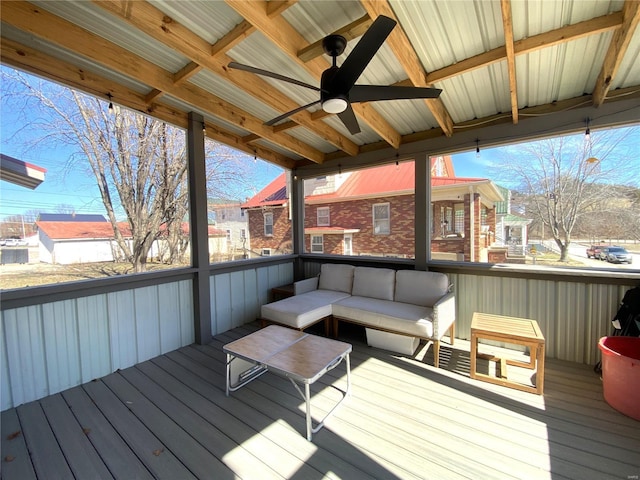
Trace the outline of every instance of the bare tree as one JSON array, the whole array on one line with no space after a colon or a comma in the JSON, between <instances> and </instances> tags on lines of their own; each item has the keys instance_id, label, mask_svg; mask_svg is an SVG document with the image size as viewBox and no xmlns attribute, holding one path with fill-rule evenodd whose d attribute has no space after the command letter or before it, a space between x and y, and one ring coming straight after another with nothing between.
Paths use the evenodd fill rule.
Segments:
<instances>
[{"instance_id":1,"label":"bare tree","mask_svg":"<svg viewBox=\"0 0 640 480\"><path fill-rule=\"evenodd\" d=\"M10 96L13 92L17 108L28 110L32 119L34 107L41 112L40 119L31 122L30 128L38 131L37 143L50 142L72 146L75 151L67 163L68 170L85 169L96 182L120 252L114 252L132 264L136 272L145 271L147 261L154 245L162 247L157 253L161 260L170 263L182 261L189 246L188 216L187 151L184 131L144 115L116 106L108 109L106 103L96 98L45 82L34 82L34 77L14 71L9 73L3 70L3 87ZM213 142L208 142L207 181L211 191L222 193L237 190L251 178L239 159L238 153ZM119 221L124 215L126 222Z\"/></svg>"},{"instance_id":2,"label":"bare tree","mask_svg":"<svg viewBox=\"0 0 640 480\"><path fill-rule=\"evenodd\" d=\"M492 171L495 179L508 185L525 196L527 214L543 225L546 232L550 234L560 251L560 261L567 261L572 235L578 221L583 216L598 212L604 202L620 195L618 185L621 181L620 172L633 169L633 152L628 152L620 145L629 133L628 128L594 133L583 139L574 137L558 137L506 148L506 154L493 165Z\"/></svg>"}]
</instances>

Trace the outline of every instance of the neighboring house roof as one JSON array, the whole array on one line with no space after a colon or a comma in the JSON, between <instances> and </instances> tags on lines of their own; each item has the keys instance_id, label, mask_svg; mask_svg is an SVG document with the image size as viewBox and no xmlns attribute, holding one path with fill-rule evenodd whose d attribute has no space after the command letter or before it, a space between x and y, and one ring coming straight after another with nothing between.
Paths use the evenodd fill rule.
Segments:
<instances>
[{"instance_id":1,"label":"neighboring house roof","mask_svg":"<svg viewBox=\"0 0 640 480\"><path fill-rule=\"evenodd\" d=\"M502 222L506 225L527 225L531 224L533 220L528 218L513 214L509 213L502 217Z\"/></svg>"},{"instance_id":2,"label":"neighboring house roof","mask_svg":"<svg viewBox=\"0 0 640 480\"><path fill-rule=\"evenodd\" d=\"M34 189L42 183L45 179L46 169L14 158L4 154L0 154L0 179L28 188Z\"/></svg>"},{"instance_id":3,"label":"neighboring house roof","mask_svg":"<svg viewBox=\"0 0 640 480\"><path fill-rule=\"evenodd\" d=\"M96 214L79 214L73 213L69 214L59 213L40 213L38 220L42 222L107 222L106 218L102 215Z\"/></svg>"},{"instance_id":4,"label":"neighboring house roof","mask_svg":"<svg viewBox=\"0 0 640 480\"><path fill-rule=\"evenodd\" d=\"M243 203L241 200L230 199L220 198L208 198L207 201L208 206L213 208L220 207L238 206Z\"/></svg>"},{"instance_id":5,"label":"neighboring house roof","mask_svg":"<svg viewBox=\"0 0 640 480\"><path fill-rule=\"evenodd\" d=\"M325 226L318 227L311 227L305 228L305 234L323 235L334 234L340 234L340 235L348 233L359 233L361 229L353 228L341 227L333 226L335 227Z\"/></svg>"},{"instance_id":6,"label":"neighboring house roof","mask_svg":"<svg viewBox=\"0 0 640 480\"><path fill-rule=\"evenodd\" d=\"M286 173L282 173L275 179L257 194L242 205L242 208L252 208L271 205L281 205L285 203L287 199L286 192Z\"/></svg>"},{"instance_id":7,"label":"neighboring house roof","mask_svg":"<svg viewBox=\"0 0 640 480\"><path fill-rule=\"evenodd\" d=\"M496 214L500 215L504 215L509 213L509 190L502 186L498 185L498 188L504 198L504 201L498 202L496 204Z\"/></svg>"},{"instance_id":8,"label":"neighboring house roof","mask_svg":"<svg viewBox=\"0 0 640 480\"><path fill-rule=\"evenodd\" d=\"M78 240L82 239L107 240L114 238L113 230L110 222L70 222L38 221L36 224L39 230L46 234L51 240ZM119 222L118 226L124 237L131 238L131 231L128 222ZM208 226L208 236L213 237L217 236L226 237L226 231L220 230L212 226ZM184 234L189 234L189 224L185 222L182 225L182 230Z\"/></svg>"},{"instance_id":9,"label":"neighboring house roof","mask_svg":"<svg viewBox=\"0 0 640 480\"><path fill-rule=\"evenodd\" d=\"M39 230L45 233L50 239L57 240L84 239L112 239L114 236L112 227L110 222L94 222L38 221L36 224ZM118 226L125 237L131 237L131 232L127 222L119 222Z\"/></svg>"},{"instance_id":10,"label":"neighboring house roof","mask_svg":"<svg viewBox=\"0 0 640 480\"><path fill-rule=\"evenodd\" d=\"M393 164L350 172L347 178L335 192L306 196L305 201L310 204L334 202L362 198L383 197L413 194L415 187L415 170L412 162L405 162L398 165ZM482 194L487 197L485 201L492 202L499 201L503 198L491 180L483 178L432 177L432 186L434 190L440 189L465 188L471 185L484 186ZM242 208L252 208L266 206L282 205L287 201L286 190L286 178L283 173L256 195L243 204Z\"/></svg>"}]
</instances>

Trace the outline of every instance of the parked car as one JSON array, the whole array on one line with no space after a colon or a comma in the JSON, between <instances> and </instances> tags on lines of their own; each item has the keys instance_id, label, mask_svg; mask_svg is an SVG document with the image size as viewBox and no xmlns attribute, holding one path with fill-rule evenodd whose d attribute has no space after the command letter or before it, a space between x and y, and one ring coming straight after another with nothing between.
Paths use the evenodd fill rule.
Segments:
<instances>
[{"instance_id":1,"label":"parked car","mask_svg":"<svg viewBox=\"0 0 640 480\"><path fill-rule=\"evenodd\" d=\"M12 239L6 239L5 244L5 246L11 247L14 246L18 246L18 240L16 239L10 238Z\"/></svg>"},{"instance_id":2,"label":"parked car","mask_svg":"<svg viewBox=\"0 0 640 480\"><path fill-rule=\"evenodd\" d=\"M605 260L610 263L632 263L632 255L623 247L614 246L606 248L606 256Z\"/></svg>"},{"instance_id":3,"label":"parked car","mask_svg":"<svg viewBox=\"0 0 640 480\"><path fill-rule=\"evenodd\" d=\"M604 246L600 245L592 245L586 249L586 254L588 259L589 258L600 259L600 255L601 251Z\"/></svg>"}]
</instances>

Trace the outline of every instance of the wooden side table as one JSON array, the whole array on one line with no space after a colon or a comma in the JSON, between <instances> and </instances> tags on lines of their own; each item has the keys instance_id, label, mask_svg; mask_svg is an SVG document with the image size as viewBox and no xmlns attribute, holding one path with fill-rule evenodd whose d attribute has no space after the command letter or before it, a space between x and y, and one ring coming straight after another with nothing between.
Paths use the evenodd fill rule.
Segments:
<instances>
[{"instance_id":1,"label":"wooden side table","mask_svg":"<svg viewBox=\"0 0 640 480\"><path fill-rule=\"evenodd\" d=\"M532 393L543 394L544 380L545 340L536 321L534 320L475 312L472 317L471 330L471 355L470 378L476 379ZM529 348L530 354L530 359L529 363L509 359L505 359L485 354L478 354L478 342L479 338L525 346ZM528 385L508 380L506 376L506 364L536 370L536 378L535 387ZM495 377L477 372L477 357L486 358L500 363L501 378Z\"/></svg>"},{"instance_id":2,"label":"wooden side table","mask_svg":"<svg viewBox=\"0 0 640 480\"><path fill-rule=\"evenodd\" d=\"M285 286L273 287L271 290L271 294L272 300L270 301L275 301L294 296L295 293L293 284L283 285Z\"/></svg>"}]
</instances>

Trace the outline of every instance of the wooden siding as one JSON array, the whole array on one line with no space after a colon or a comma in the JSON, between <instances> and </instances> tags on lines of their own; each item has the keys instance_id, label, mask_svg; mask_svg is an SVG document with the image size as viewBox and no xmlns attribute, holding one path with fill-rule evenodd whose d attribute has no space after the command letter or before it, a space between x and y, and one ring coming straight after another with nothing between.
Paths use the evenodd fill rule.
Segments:
<instances>
[{"instance_id":1,"label":"wooden siding","mask_svg":"<svg viewBox=\"0 0 640 480\"><path fill-rule=\"evenodd\" d=\"M194 342L193 310L191 280L162 284L6 310L1 311L0 345L1 365L1 410L46 396L81 384Z\"/></svg>"},{"instance_id":2,"label":"wooden siding","mask_svg":"<svg viewBox=\"0 0 640 480\"><path fill-rule=\"evenodd\" d=\"M2 476L3 480L47 478L266 479L488 479L581 479L592 480L636 478L640 470L640 430L636 421L612 409L603 401L601 380L588 366L555 360L547 362L544 397L469 379L469 342L459 341L454 348L444 344L442 369L432 368L432 349L422 344L415 358L366 347L362 329L344 329L342 339L352 343L352 394L310 443L305 439L304 403L288 380L269 373L226 398L225 394L223 345L255 330L254 324L225 332L208 345L185 347L91 382L2 413ZM327 412L340 396L330 385L345 386L344 368L336 367L312 386L312 412L316 419ZM486 361L478 367L489 369Z\"/></svg>"}]
</instances>

